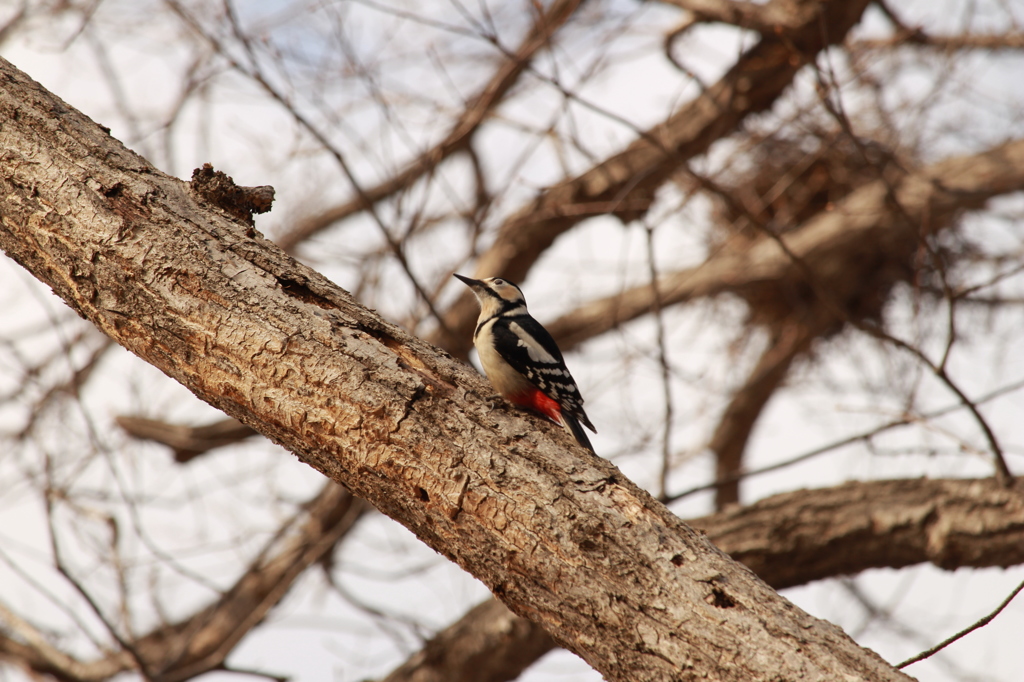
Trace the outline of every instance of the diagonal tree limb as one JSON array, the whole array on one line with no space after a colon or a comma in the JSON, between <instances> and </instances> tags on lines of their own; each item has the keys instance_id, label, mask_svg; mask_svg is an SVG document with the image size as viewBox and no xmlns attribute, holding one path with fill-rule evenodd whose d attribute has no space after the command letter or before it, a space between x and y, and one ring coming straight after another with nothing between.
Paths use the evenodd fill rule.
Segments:
<instances>
[{"instance_id":1,"label":"diagonal tree limb","mask_svg":"<svg viewBox=\"0 0 1024 682\"><path fill-rule=\"evenodd\" d=\"M1013 490L1004 489L993 480L941 480L913 479L848 483L831 488L797 491L774 496L747 507L737 507L689 522L704 531L717 546L752 569L776 589L806 584L815 580L855 574L871 568L898 568L928 562L950 571L965 567L1005 567L1024 564L1024 480L1018 479ZM515 679L529 662L523 660L522 651L533 651L537 658L558 645L537 626L517 617L492 599L478 605L385 678L383 682L439 682L474 679L484 682L502 682ZM475 661L487 660L488 675L470 678ZM444 657L444 651L458 652Z\"/></svg>"},{"instance_id":2,"label":"diagonal tree limb","mask_svg":"<svg viewBox=\"0 0 1024 682\"><path fill-rule=\"evenodd\" d=\"M499 68L480 92L471 99L463 113L445 138L398 173L382 183L364 190L364 196L375 203L407 188L453 154L465 148L480 125L512 88L537 52L549 44L552 37L578 9L583 0L557 0L546 11L539 15L520 45ZM230 418L199 427L173 424L137 416L125 415L117 418L119 426L135 437L162 443L174 449L176 461L184 463L213 449L237 442L254 434L253 430ZM306 219L275 240L281 248L290 251L310 236L364 209L366 204L360 197Z\"/></svg>"},{"instance_id":3,"label":"diagonal tree limb","mask_svg":"<svg viewBox=\"0 0 1024 682\"><path fill-rule=\"evenodd\" d=\"M420 539L480 579L518 614L528 616L611 680L674 680L711 675L725 681L757 682L788 677L884 681L909 679L833 626L801 612L679 520L606 461L580 452L560 427L488 405L484 380L469 368L359 306L350 296L241 224L196 201L181 181L164 175L5 61L0 62L0 247L102 331L221 410L260 431L411 530Z\"/></svg>"},{"instance_id":4,"label":"diagonal tree limb","mask_svg":"<svg viewBox=\"0 0 1024 682\"><path fill-rule=\"evenodd\" d=\"M492 247L478 258L476 276L499 276L522 282L534 263L556 238L589 216L612 214L628 220L648 210L656 190L690 159L705 152L712 143L731 133L747 116L768 109L789 86L797 72L827 46L841 42L867 6L866 0L839 3L801 0L795 4L808 19L797 28L766 36L743 54L735 65L717 82L662 123L640 134L628 147L583 174L551 187L504 222ZM451 350L458 357L465 357L469 350L472 325L477 315L473 297L462 294L447 312L444 326L456 335L446 339L440 330L430 340ZM774 0L767 5L782 3L789 0Z\"/></svg>"},{"instance_id":5,"label":"diagonal tree limb","mask_svg":"<svg viewBox=\"0 0 1024 682\"><path fill-rule=\"evenodd\" d=\"M476 271L486 276L500 275L521 281L532 264L557 236L580 220L599 212L614 212L628 207L630 201L624 194L608 202L587 195L621 195L626 192L629 196L648 196L634 208L640 213L647 207L653 191L671 172L690 157L704 151L717 137L730 132L745 115L768 107L780 95L800 67L811 57L797 53L800 49L819 51L826 43L813 44L811 48L798 48L803 43L813 43L823 32L813 19L820 9L816 0L799 3L799 12L790 3L776 0L763 6L708 1L704 7L683 7L699 13L711 13L713 4L728 12L764 12L760 20L773 25L784 25L801 39L792 38L781 44L776 36L766 38L746 54L717 85L664 123L643 134L626 150L574 180L563 182L522 209L502 229L496 243L481 260ZM449 153L468 141L468 135L483 119L482 103L491 108L507 91L526 67L530 58L571 14L578 3L556 3L539 21L517 52L474 101L474 104L439 147L424 155L388 183L364 191L368 197L382 197L407 186L398 181L407 175L411 182L428 170L427 162L444 158L439 150L448 149ZM648 313L654 302L641 291L639 296L623 295L623 307L614 303L594 309L593 304L558 320L550 330L564 350L590 337L589 333L561 333L560 326L579 328L588 318L592 320L591 330L600 333L613 327L604 325ZM470 348L470 329L476 313L472 299L461 295L446 315L446 326L456 334L453 336L437 331L429 340L464 359ZM276 242L287 250L312 233L363 208L363 202L357 199L319 217ZM830 42L837 42L860 16L829 17L841 25L828 28ZM175 447L177 433L155 434L151 428L145 436ZM538 222L537 214L554 207L565 215ZM231 428L232 420L223 420L208 427L218 431ZM800 24L780 23L783 17L800 17ZM753 90L750 85L756 78L765 81ZM184 427L168 425L174 432Z\"/></svg>"},{"instance_id":6,"label":"diagonal tree limb","mask_svg":"<svg viewBox=\"0 0 1024 682\"><path fill-rule=\"evenodd\" d=\"M870 568L901 567L929 561L945 569L1018 565L1024 562L1024 494L1020 480L1013 492L1003 489L991 480L911 480L850 483L826 489L788 493L768 498L756 504L693 520L717 545L756 570L767 582L778 588L804 584L819 579L857 573ZM538 626L515 616L494 600L488 600L466 614L386 678L386 682L457 682L470 679L491 682L515 679L524 668L556 645ZM0 637L1 655L35 671L78 682L103 680L129 668L127 656L82 663L52 647L39 632L2 607L0 616L22 641ZM329 508L328 495L336 496L342 489L330 485L309 507Z\"/></svg>"}]
</instances>

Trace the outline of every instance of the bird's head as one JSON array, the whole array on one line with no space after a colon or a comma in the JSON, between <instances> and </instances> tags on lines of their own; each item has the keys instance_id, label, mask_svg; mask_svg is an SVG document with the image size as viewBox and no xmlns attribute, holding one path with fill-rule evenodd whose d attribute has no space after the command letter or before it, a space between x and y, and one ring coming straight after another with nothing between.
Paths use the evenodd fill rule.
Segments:
<instances>
[{"instance_id":1,"label":"bird's head","mask_svg":"<svg viewBox=\"0 0 1024 682\"><path fill-rule=\"evenodd\" d=\"M521 290L517 285L505 279L494 277L477 280L455 274L454 276L471 288L481 306L482 314L488 317L501 311L510 310L521 307L526 313L526 302Z\"/></svg>"}]
</instances>

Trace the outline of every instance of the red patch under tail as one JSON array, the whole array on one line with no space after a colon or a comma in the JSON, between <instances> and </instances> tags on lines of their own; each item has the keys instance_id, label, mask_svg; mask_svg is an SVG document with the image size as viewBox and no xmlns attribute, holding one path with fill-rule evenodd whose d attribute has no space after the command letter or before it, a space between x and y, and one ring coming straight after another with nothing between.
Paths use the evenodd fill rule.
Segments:
<instances>
[{"instance_id":1,"label":"red patch under tail","mask_svg":"<svg viewBox=\"0 0 1024 682\"><path fill-rule=\"evenodd\" d=\"M595 452L593 447L578 420L570 414L563 415L561 406L554 400L537 389L510 396L509 400L519 406L527 408L546 417L553 422L567 428L573 435L578 443L592 452Z\"/></svg>"},{"instance_id":2,"label":"red patch under tail","mask_svg":"<svg viewBox=\"0 0 1024 682\"><path fill-rule=\"evenodd\" d=\"M554 400L546 395L538 389L534 388L533 390L510 396L510 401L518 405L532 410L546 417L550 420L557 424L562 425L563 423L561 416L562 411L560 405Z\"/></svg>"}]
</instances>

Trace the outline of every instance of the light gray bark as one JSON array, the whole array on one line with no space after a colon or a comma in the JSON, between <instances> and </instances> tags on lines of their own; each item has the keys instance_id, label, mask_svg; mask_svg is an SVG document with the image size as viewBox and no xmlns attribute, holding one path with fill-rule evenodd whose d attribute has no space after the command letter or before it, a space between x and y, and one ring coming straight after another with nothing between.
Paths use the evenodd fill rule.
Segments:
<instances>
[{"instance_id":1,"label":"light gray bark","mask_svg":"<svg viewBox=\"0 0 1024 682\"><path fill-rule=\"evenodd\" d=\"M736 507L688 522L705 533L717 546L752 569L769 584L778 589L825 578L852 574L871 568L897 568L928 561L948 570L964 567L1005 567L1024 563L1024 480L1018 479L1013 489L1007 489L994 480L902 480L853 482L830 488L796 491L770 497L747 507ZM473 679L482 682L503 682L516 678L525 667L555 646L538 626L516 617L494 600L487 600L465 614L385 678L382 682L444 682Z\"/></svg>"},{"instance_id":2,"label":"light gray bark","mask_svg":"<svg viewBox=\"0 0 1024 682\"><path fill-rule=\"evenodd\" d=\"M271 438L410 529L418 537L480 579L515 612L541 624L562 645L574 651L611 680L895 680L907 678L832 625L803 613L622 476L614 466L575 447L567 433L536 419L488 406L489 388L475 372L361 307L346 293L217 209L197 202L183 182L164 175L5 61L0 62L0 246L104 333L220 409Z\"/></svg>"}]
</instances>

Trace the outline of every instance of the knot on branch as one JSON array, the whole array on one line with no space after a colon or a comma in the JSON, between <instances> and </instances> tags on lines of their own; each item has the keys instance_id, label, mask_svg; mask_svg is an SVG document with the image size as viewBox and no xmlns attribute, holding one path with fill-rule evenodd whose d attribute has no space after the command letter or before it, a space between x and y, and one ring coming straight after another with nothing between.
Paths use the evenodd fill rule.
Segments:
<instances>
[{"instance_id":1,"label":"knot on branch","mask_svg":"<svg viewBox=\"0 0 1024 682\"><path fill-rule=\"evenodd\" d=\"M269 212L274 199L275 191L272 186L244 187L237 186L231 177L222 172L214 170L211 164L205 163L202 167L194 170L190 183L191 190L197 197L222 209L232 216L240 220L250 227L254 227L253 215Z\"/></svg>"}]
</instances>

